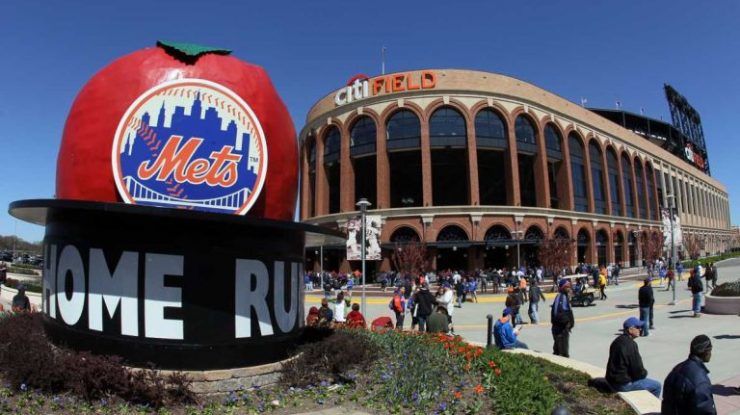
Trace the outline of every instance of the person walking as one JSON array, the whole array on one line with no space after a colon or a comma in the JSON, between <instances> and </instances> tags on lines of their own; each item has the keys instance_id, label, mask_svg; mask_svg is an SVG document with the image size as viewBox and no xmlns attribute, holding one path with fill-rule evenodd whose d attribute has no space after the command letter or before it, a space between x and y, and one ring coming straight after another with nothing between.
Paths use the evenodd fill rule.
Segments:
<instances>
[{"instance_id":1,"label":"person walking","mask_svg":"<svg viewBox=\"0 0 740 415\"><path fill-rule=\"evenodd\" d=\"M648 373L644 367L637 344L634 339L640 336L640 332L646 323L634 317L629 317L623 324L623 333L616 338L610 345L609 354L606 370L606 380L614 389L620 392L626 392L638 390L647 390L659 399L662 385L657 381L646 377Z\"/></svg>"},{"instance_id":2,"label":"person walking","mask_svg":"<svg viewBox=\"0 0 740 415\"><path fill-rule=\"evenodd\" d=\"M661 414L666 415L702 414L713 415L717 413L711 388L711 382L708 375L709 371L704 364L711 360L712 346L711 341L707 335L699 335L694 338L690 345L690 353L688 359L675 366L664 381L663 398L661 406Z\"/></svg>"},{"instance_id":3,"label":"person walking","mask_svg":"<svg viewBox=\"0 0 740 415\"><path fill-rule=\"evenodd\" d=\"M465 284L462 278L458 278L455 283L455 289L457 297L457 306L455 307L461 308L465 300Z\"/></svg>"},{"instance_id":4,"label":"person walking","mask_svg":"<svg viewBox=\"0 0 740 415\"><path fill-rule=\"evenodd\" d=\"M438 304L436 300L429 290L428 283L426 282L421 285L420 289L414 296L414 303L418 305L416 310L418 321L419 331L424 332L426 331L426 325L428 317L431 315L434 306Z\"/></svg>"},{"instance_id":5,"label":"person walking","mask_svg":"<svg viewBox=\"0 0 740 415\"><path fill-rule=\"evenodd\" d=\"M529 290L529 305L528 314L532 324L537 325L539 321L538 310L539 301L545 302L546 299L539 286L537 279L534 279L530 285Z\"/></svg>"},{"instance_id":6,"label":"person walking","mask_svg":"<svg viewBox=\"0 0 740 415\"><path fill-rule=\"evenodd\" d=\"M612 271L612 273L615 285L619 285L619 277L621 270L621 268L619 264L615 264L614 268Z\"/></svg>"},{"instance_id":7,"label":"person walking","mask_svg":"<svg viewBox=\"0 0 740 415\"><path fill-rule=\"evenodd\" d=\"M554 342L553 349L553 354L565 357L569 357L569 336L571 331L574 326L574 318L571 306L569 302L569 292L571 285L569 279L561 279L559 282L559 292L553 301L551 313L551 330Z\"/></svg>"},{"instance_id":8,"label":"person walking","mask_svg":"<svg viewBox=\"0 0 740 415\"><path fill-rule=\"evenodd\" d=\"M600 297L601 300L606 300L607 298L606 293L605 295L605 290L607 283L607 279L603 272L601 273L599 277L599 281Z\"/></svg>"},{"instance_id":9,"label":"person walking","mask_svg":"<svg viewBox=\"0 0 740 415\"><path fill-rule=\"evenodd\" d=\"M676 269L678 276L678 281L682 281L682 275L684 271L684 268L682 263L680 262L677 263Z\"/></svg>"},{"instance_id":10,"label":"person walking","mask_svg":"<svg viewBox=\"0 0 740 415\"><path fill-rule=\"evenodd\" d=\"M672 266L670 267L669 267L667 272L666 274L667 282L667 286L665 291L669 291L674 284L676 283L675 280L675 274Z\"/></svg>"},{"instance_id":11,"label":"person walking","mask_svg":"<svg viewBox=\"0 0 740 415\"><path fill-rule=\"evenodd\" d=\"M712 285L714 289L717 285L718 277L718 272L716 267L714 263L711 263L710 266L712 270Z\"/></svg>"},{"instance_id":12,"label":"person walking","mask_svg":"<svg viewBox=\"0 0 740 415\"><path fill-rule=\"evenodd\" d=\"M692 294L692 308L694 317L700 317L702 300L703 294L703 286L701 280L700 273L697 266L692 272L689 278L688 285L691 290Z\"/></svg>"},{"instance_id":13,"label":"person walking","mask_svg":"<svg viewBox=\"0 0 740 415\"><path fill-rule=\"evenodd\" d=\"M391 307L396 317L396 321L395 328L399 330L403 330L403 324L405 319L406 299L404 295L405 290L403 286L396 289L392 298L391 303Z\"/></svg>"},{"instance_id":14,"label":"person walking","mask_svg":"<svg viewBox=\"0 0 740 415\"><path fill-rule=\"evenodd\" d=\"M651 284L651 278L646 278L643 283L643 286L639 289L638 294L640 319L645 325L641 334L643 336L649 336L649 330L655 328L650 324L651 316L651 308L654 303L654 293Z\"/></svg>"}]
</instances>

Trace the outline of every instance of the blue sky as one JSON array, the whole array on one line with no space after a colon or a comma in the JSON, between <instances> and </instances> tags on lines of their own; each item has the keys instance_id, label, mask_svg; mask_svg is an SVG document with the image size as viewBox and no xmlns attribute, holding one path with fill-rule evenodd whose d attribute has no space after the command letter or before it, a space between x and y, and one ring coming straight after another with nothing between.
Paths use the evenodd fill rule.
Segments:
<instances>
[{"instance_id":1,"label":"blue sky","mask_svg":"<svg viewBox=\"0 0 740 415\"><path fill-rule=\"evenodd\" d=\"M43 239L43 228L15 220L6 213L9 202L29 198L46 198L54 196L56 158L64 123L73 100L86 80L117 57L154 44L157 39L198 43L232 49L237 57L265 67L291 113L297 130L301 129L308 109L319 98L344 84L354 73L379 74L381 49L387 46L387 71L427 68L455 68L478 69L510 75L540 86L576 103L585 96L589 106L613 108L616 100L621 101L624 109L638 113L642 107L649 117L671 119L661 86L667 81L679 90L701 114L713 176L725 183L730 194L733 219L740 215L740 181L736 176L739 148L734 127L740 110L740 24L740 2L728 0L708 2L686 1L651 1L601 2L591 1L445 2L249 1L194 2L190 1L137 1L120 2L9 0L0 2L0 194L0 235L16 233L28 240Z\"/></svg>"}]
</instances>

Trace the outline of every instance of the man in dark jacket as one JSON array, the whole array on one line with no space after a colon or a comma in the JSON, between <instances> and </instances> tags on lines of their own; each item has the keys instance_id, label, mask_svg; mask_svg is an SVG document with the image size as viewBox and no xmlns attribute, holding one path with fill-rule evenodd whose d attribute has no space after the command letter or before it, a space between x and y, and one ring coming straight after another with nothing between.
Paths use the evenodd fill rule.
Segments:
<instances>
[{"instance_id":1,"label":"man in dark jacket","mask_svg":"<svg viewBox=\"0 0 740 415\"><path fill-rule=\"evenodd\" d=\"M529 288L529 308L528 313L532 324L538 324L539 319L538 310L538 303L541 301L545 302L545 297L542 292L538 284L537 278L533 278L531 284Z\"/></svg>"},{"instance_id":2,"label":"man in dark jacket","mask_svg":"<svg viewBox=\"0 0 740 415\"><path fill-rule=\"evenodd\" d=\"M654 295L650 278L645 278L643 285L639 290L638 294L640 319L644 324L641 336L649 336L649 329L655 328L650 324L651 318L652 307L654 303Z\"/></svg>"},{"instance_id":3,"label":"man in dark jacket","mask_svg":"<svg viewBox=\"0 0 740 415\"><path fill-rule=\"evenodd\" d=\"M634 317L630 317L623 324L624 332L613 341L610 347L606 373L606 379L615 390L622 392L645 390L660 398L661 387L660 382L647 378L647 372L644 368L637 344L633 339L640 336L640 329L644 327L644 322Z\"/></svg>"},{"instance_id":4,"label":"man in dark jacket","mask_svg":"<svg viewBox=\"0 0 740 415\"><path fill-rule=\"evenodd\" d=\"M419 331L423 332L426 331L426 323L433 310L433 306L437 305L437 302L435 298L430 292L428 287L428 283L424 282L421 286L420 290L415 294L413 300L415 304L417 304L416 316L418 319Z\"/></svg>"},{"instance_id":5,"label":"man in dark jacket","mask_svg":"<svg viewBox=\"0 0 740 415\"><path fill-rule=\"evenodd\" d=\"M664 389L661 414L668 415L698 414L705 415L713 415L717 413L713 398L710 380L708 376L709 371L703 363L710 362L712 347L710 339L705 335L699 335L692 340L688 359L675 366L664 381Z\"/></svg>"},{"instance_id":6,"label":"man in dark jacket","mask_svg":"<svg viewBox=\"0 0 740 415\"><path fill-rule=\"evenodd\" d=\"M561 279L559 283L559 293L553 301L551 313L551 322L552 326L551 331L554 339L553 354L565 357L569 357L569 338L570 332L574 325L574 318L571 306L569 302L569 290L571 286L569 279Z\"/></svg>"},{"instance_id":7,"label":"man in dark jacket","mask_svg":"<svg viewBox=\"0 0 740 415\"><path fill-rule=\"evenodd\" d=\"M703 286L698 268L696 267L689 278L688 285L691 290L693 298L692 304L692 308L694 313L694 317L700 317L703 292Z\"/></svg>"}]
</instances>

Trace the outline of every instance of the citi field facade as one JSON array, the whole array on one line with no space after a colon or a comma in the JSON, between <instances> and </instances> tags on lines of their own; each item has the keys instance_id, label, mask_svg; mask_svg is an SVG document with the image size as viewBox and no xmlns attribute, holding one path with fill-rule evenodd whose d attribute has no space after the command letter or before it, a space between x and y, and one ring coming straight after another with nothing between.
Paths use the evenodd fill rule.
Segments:
<instances>
[{"instance_id":1,"label":"citi field facade","mask_svg":"<svg viewBox=\"0 0 740 415\"><path fill-rule=\"evenodd\" d=\"M348 85L322 98L312 107L300 135L301 157L301 221L339 228L357 213L356 201L365 196L371 203L368 213L382 215L384 260L376 265L378 271L391 269L394 243L412 240L425 240L433 269L468 269L536 263L539 241L549 237L566 237L575 241L571 262L638 264L641 260L639 233L662 230L660 208L667 207L673 194L684 234L697 234L705 240L704 252L711 253L727 250L731 231L726 187L696 167L647 138L541 88L507 76L478 71L443 69L413 71L368 78L361 76L351 79ZM343 259L343 247L324 248L324 270L358 268ZM308 249L308 266L318 269L317 250Z\"/></svg>"}]
</instances>

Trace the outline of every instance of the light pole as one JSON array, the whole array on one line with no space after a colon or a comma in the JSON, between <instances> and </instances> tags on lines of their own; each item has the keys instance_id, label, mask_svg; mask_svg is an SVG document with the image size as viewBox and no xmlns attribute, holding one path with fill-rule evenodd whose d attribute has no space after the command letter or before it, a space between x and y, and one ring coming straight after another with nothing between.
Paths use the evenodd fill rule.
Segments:
<instances>
[{"instance_id":1,"label":"light pole","mask_svg":"<svg viewBox=\"0 0 740 415\"><path fill-rule=\"evenodd\" d=\"M673 218L675 206L675 195L670 194L665 197L670 200L669 207L670 232L671 238L671 257L670 261L671 267L671 271L674 272L674 277L672 283L672 300L668 305L676 305L676 283L675 268L676 252L674 232L674 218Z\"/></svg>"},{"instance_id":2,"label":"light pole","mask_svg":"<svg viewBox=\"0 0 740 415\"><path fill-rule=\"evenodd\" d=\"M516 235L515 240L516 238L517 254L517 270L518 272L521 267L520 260L520 249L521 237L523 233L523 231L519 230L511 232L512 236Z\"/></svg>"},{"instance_id":3,"label":"light pole","mask_svg":"<svg viewBox=\"0 0 740 415\"><path fill-rule=\"evenodd\" d=\"M366 261L366 213L367 207L372 204L365 198L361 198L356 204L360 209L361 215L361 256L362 280L361 303L361 307L363 315L366 315Z\"/></svg>"}]
</instances>

